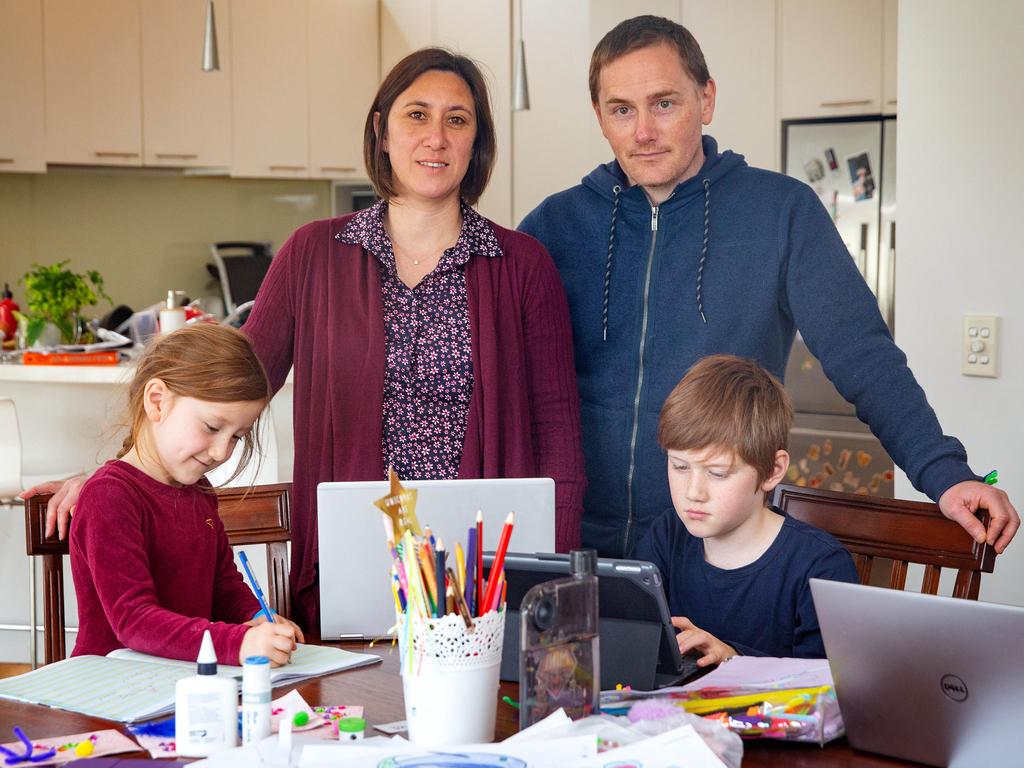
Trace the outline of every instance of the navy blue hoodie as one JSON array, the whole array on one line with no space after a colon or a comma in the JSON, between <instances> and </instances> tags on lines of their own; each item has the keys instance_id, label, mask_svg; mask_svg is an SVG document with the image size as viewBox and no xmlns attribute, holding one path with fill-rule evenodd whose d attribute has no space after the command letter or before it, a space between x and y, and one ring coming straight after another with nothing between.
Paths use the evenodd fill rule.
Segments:
<instances>
[{"instance_id":1,"label":"navy blue hoodie","mask_svg":"<svg viewBox=\"0 0 1024 768\"><path fill-rule=\"evenodd\" d=\"M653 519L670 505L665 456L656 440L661 403L691 365L707 354L730 353L756 360L781 380L797 327L831 380L917 488L936 500L953 483L976 478L967 465L964 447L954 438L946 436L877 309L877 305L822 204L809 186L788 176L749 167L741 156L730 151L719 154L714 138L703 136L705 163L698 174L680 185L660 207L652 207L641 187L630 187L617 161L598 167L577 186L547 198L521 222L520 229L542 241L555 260L567 292L573 328L588 487L584 502L583 542L606 556L628 556Z\"/></svg>"}]
</instances>

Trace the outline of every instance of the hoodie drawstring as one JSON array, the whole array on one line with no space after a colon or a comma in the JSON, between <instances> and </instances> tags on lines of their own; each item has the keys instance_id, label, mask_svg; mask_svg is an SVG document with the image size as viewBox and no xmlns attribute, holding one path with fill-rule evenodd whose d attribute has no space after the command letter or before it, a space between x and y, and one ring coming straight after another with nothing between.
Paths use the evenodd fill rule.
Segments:
<instances>
[{"instance_id":1,"label":"hoodie drawstring","mask_svg":"<svg viewBox=\"0 0 1024 768\"><path fill-rule=\"evenodd\" d=\"M617 214L621 189L618 184L613 187L614 198L609 236L603 294L602 315L603 340L607 341L609 295L613 252L614 248Z\"/></svg>"},{"instance_id":2,"label":"hoodie drawstring","mask_svg":"<svg viewBox=\"0 0 1024 768\"><path fill-rule=\"evenodd\" d=\"M607 341L609 295L616 226L621 189L620 185L615 185L612 189L614 197L609 236L603 292L602 313L602 322L603 340ZM703 323L708 324L703 306L702 295L703 270L705 266L710 238L710 180L705 178L703 182L704 196L704 219L701 251L697 270L696 285L696 298L697 308Z\"/></svg>"},{"instance_id":3,"label":"hoodie drawstring","mask_svg":"<svg viewBox=\"0 0 1024 768\"><path fill-rule=\"evenodd\" d=\"M710 233L710 226L709 207L710 197L709 192L710 180L705 178L703 181L704 193L704 222L702 248L697 271L696 290L696 299L698 311L705 325L707 323L702 302L702 284L703 272L706 260Z\"/></svg>"}]
</instances>

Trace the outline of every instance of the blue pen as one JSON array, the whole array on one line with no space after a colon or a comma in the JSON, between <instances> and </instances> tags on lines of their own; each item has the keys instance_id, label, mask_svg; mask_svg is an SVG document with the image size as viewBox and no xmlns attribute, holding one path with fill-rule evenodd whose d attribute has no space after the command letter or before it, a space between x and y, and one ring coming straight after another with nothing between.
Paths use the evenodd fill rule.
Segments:
<instances>
[{"instance_id":1,"label":"blue pen","mask_svg":"<svg viewBox=\"0 0 1024 768\"><path fill-rule=\"evenodd\" d=\"M259 603L261 610L270 622L274 621L273 615L267 605L260 586L250 568L248 560L244 551L239 551L239 559L243 567L245 575L248 579L252 589Z\"/></svg>"}]
</instances>

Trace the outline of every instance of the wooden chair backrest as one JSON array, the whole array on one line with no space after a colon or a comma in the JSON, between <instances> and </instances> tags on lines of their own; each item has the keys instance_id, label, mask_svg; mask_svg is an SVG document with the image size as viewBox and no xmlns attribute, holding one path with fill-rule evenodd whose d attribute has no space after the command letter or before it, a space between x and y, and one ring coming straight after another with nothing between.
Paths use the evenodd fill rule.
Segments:
<instances>
[{"instance_id":1,"label":"wooden chair backrest","mask_svg":"<svg viewBox=\"0 0 1024 768\"><path fill-rule=\"evenodd\" d=\"M231 545L265 544L267 551L267 583L262 585L270 608L286 618L290 616L289 568L287 544L290 539L290 482L261 486L217 489L218 509ZM68 540L44 536L46 508L50 495L37 495L25 502L26 551L28 555L42 558L43 572L44 661L48 664L66 658L63 558L69 551Z\"/></svg>"},{"instance_id":2,"label":"wooden chair backrest","mask_svg":"<svg viewBox=\"0 0 1024 768\"><path fill-rule=\"evenodd\" d=\"M957 569L953 597L978 599L981 574L993 572L996 553L990 545L976 543L959 524L945 517L936 504L882 498L781 484L775 491L772 503L793 517L828 532L839 540L853 555L861 584L868 583L876 557L892 560L887 587L895 589L905 588L908 565L914 563L925 567L920 591L937 595L942 567ZM987 526L988 516L985 512L981 518Z\"/></svg>"}]
</instances>

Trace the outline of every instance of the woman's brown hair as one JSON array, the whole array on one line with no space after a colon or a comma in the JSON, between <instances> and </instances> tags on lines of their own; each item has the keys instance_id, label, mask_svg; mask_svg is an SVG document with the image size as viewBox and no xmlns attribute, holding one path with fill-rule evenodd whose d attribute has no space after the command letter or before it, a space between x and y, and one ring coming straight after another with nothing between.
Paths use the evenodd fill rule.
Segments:
<instances>
[{"instance_id":1,"label":"woman's brown hair","mask_svg":"<svg viewBox=\"0 0 1024 768\"><path fill-rule=\"evenodd\" d=\"M460 187L461 197L471 205L475 204L487 186L496 158L496 140L495 129L486 82L478 66L473 60L443 48L431 47L418 50L405 57L394 66L382 83L369 110L364 130L364 158L368 176L377 194L388 201L396 196L388 153L383 148L383 138L387 135L388 115L399 95L407 89L422 75L430 71L453 72L465 82L472 96L476 122L476 133L472 157ZM375 114L379 114L377 125L374 120Z\"/></svg>"},{"instance_id":2,"label":"woman's brown hair","mask_svg":"<svg viewBox=\"0 0 1024 768\"><path fill-rule=\"evenodd\" d=\"M144 395L146 384L153 379L160 379L174 395L212 402L269 402L271 390L268 378L247 337L232 327L203 323L189 326L153 340L137 363L134 376L129 386L126 419L129 431L116 458L121 458L137 445L146 418ZM231 481L241 473L260 449L257 421L243 439L243 453Z\"/></svg>"},{"instance_id":3,"label":"woman's brown hair","mask_svg":"<svg viewBox=\"0 0 1024 768\"><path fill-rule=\"evenodd\" d=\"M729 451L757 471L759 485L772 475L777 451L787 449L789 432L793 419L793 408L789 397L779 381L754 361L726 354L704 357L690 369L669 395L661 409L658 437L661 447L666 450L693 451L712 448Z\"/></svg>"}]
</instances>

